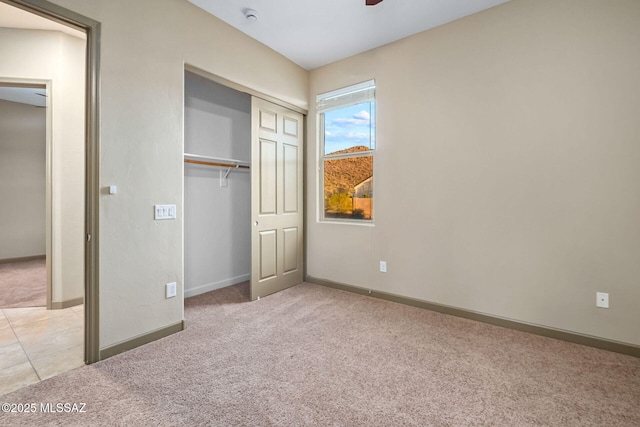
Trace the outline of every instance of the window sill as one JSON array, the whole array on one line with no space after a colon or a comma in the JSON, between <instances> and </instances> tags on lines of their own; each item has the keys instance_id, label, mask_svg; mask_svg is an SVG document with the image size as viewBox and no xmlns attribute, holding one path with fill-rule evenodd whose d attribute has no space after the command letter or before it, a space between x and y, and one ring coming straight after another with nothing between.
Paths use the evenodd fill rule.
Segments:
<instances>
[{"instance_id":1,"label":"window sill","mask_svg":"<svg viewBox=\"0 0 640 427\"><path fill-rule=\"evenodd\" d=\"M365 221L351 220L353 221L345 220L331 220L321 219L316 221L319 224L345 225L348 226L371 227L375 227L375 223L372 221Z\"/></svg>"}]
</instances>

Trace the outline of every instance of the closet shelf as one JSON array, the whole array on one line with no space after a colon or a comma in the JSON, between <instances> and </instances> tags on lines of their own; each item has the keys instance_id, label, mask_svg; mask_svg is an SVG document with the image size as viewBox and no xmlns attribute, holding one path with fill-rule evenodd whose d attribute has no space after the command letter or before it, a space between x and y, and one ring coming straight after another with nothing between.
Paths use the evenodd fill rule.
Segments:
<instances>
[{"instance_id":1,"label":"closet shelf","mask_svg":"<svg viewBox=\"0 0 640 427\"><path fill-rule=\"evenodd\" d=\"M222 158L205 156L199 155L194 154L184 153L184 162L187 163L198 164L210 166L225 167L231 169L236 168L250 169L250 162L243 161L239 160Z\"/></svg>"}]
</instances>

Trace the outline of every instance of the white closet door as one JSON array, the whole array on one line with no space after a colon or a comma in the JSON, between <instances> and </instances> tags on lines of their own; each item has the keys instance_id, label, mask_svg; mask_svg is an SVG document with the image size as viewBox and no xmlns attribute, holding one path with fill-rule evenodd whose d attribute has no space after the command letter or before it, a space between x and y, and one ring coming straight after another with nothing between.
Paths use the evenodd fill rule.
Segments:
<instances>
[{"instance_id":1,"label":"white closet door","mask_svg":"<svg viewBox=\"0 0 640 427\"><path fill-rule=\"evenodd\" d=\"M251 235L252 249L251 300L255 299L301 283L303 278L303 115L258 98L254 97L252 101L252 231Z\"/></svg>"}]
</instances>

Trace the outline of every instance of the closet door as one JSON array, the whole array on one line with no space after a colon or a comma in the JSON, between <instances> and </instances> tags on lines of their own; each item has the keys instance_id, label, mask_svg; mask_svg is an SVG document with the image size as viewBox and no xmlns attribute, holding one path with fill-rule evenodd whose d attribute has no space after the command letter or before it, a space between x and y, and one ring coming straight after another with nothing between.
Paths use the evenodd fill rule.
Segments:
<instances>
[{"instance_id":1,"label":"closet door","mask_svg":"<svg viewBox=\"0 0 640 427\"><path fill-rule=\"evenodd\" d=\"M252 181L252 254L251 299L253 300L303 282L303 115L258 98L252 97L252 163L251 167Z\"/></svg>"}]
</instances>

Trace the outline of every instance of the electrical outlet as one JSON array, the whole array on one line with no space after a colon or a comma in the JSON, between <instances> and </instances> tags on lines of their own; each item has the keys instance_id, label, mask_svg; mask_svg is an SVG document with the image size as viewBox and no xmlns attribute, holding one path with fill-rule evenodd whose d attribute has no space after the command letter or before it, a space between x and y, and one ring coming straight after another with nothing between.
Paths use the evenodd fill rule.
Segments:
<instances>
[{"instance_id":1,"label":"electrical outlet","mask_svg":"<svg viewBox=\"0 0 640 427\"><path fill-rule=\"evenodd\" d=\"M385 261L380 261L380 272L386 273L387 271L387 262Z\"/></svg>"},{"instance_id":2,"label":"electrical outlet","mask_svg":"<svg viewBox=\"0 0 640 427\"><path fill-rule=\"evenodd\" d=\"M177 283L175 282L170 283L166 284L166 298L172 298L176 296L177 292Z\"/></svg>"},{"instance_id":3,"label":"electrical outlet","mask_svg":"<svg viewBox=\"0 0 640 427\"><path fill-rule=\"evenodd\" d=\"M602 308L609 308L609 293L597 292L596 295L596 306Z\"/></svg>"}]
</instances>

